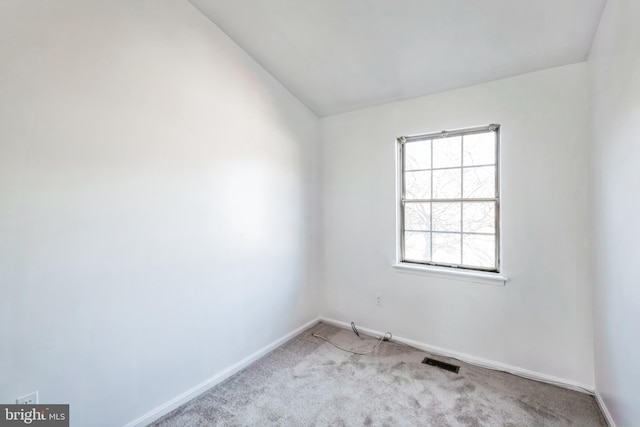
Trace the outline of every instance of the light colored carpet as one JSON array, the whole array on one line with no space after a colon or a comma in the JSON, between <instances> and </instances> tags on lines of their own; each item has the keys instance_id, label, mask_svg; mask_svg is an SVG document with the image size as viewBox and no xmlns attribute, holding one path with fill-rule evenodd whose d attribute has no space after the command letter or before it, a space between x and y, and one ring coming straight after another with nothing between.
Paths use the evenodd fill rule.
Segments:
<instances>
[{"instance_id":1,"label":"light colored carpet","mask_svg":"<svg viewBox=\"0 0 640 427\"><path fill-rule=\"evenodd\" d=\"M607 426L593 396L436 356L430 357L461 366L458 374L420 363L428 353L398 344L383 342L371 356L349 354L311 335L316 332L347 348L361 347L360 351L373 347L377 341L371 337L358 338L352 331L321 323L309 329L244 370L158 420L153 426L477 426Z\"/></svg>"}]
</instances>

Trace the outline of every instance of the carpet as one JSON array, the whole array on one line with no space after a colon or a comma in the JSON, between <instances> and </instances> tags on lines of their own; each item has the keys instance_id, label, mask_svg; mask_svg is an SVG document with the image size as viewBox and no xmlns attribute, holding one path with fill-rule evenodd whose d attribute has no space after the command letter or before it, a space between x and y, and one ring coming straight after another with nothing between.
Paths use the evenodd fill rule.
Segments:
<instances>
[{"instance_id":1,"label":"carpet","mask_svg":"<svg viewBox=\"0 0 640 427\"><path fill-rule=\"evenodd\" d=\"M345 352L311 334L317 333L344 347L365 351L374 347L378 340L365 336L358 337L350 330L345 330L320 322L245 369L151 424L157 427L180 426L503 426L607 426L593 396L547 384L437 356L394 342L382 342L371 355L356 355ZM459 374L421 363L425 356L460 366Z\"/></svg>"}]
</instances>

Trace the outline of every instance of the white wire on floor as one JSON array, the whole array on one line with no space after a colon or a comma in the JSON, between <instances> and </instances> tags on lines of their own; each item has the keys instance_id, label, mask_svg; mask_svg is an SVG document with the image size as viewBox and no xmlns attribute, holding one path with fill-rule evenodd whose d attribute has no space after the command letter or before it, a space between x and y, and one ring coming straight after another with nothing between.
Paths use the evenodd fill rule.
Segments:
<instances>
[{"instance_id":1,"label":"white wire on floor","mask_svg":"<svg viewBox=\"0 0 640 427\"><path fill-rule=\"evenodd\" d=\"M369 351L363 352L357 351L358 348L362 347L362 346L350 349L345 348L335 343L328 338L325 337L316 333L313 333L312 336L323 340L331 344L337 348L346 352L358 355L367 355L373 353L383 341L390 341L393 336L390 332L388 332L381 336L379 340ZM357 336L360 337L360 334L356 327L354 322L351 322L352 329Z\"/></svg>"}]
</instances>

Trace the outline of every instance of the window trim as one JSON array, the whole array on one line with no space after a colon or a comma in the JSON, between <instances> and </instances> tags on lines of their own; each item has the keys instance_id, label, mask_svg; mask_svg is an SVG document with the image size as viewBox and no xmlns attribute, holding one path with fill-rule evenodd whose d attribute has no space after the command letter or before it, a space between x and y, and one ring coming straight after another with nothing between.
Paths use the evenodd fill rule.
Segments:
<instances>
[{"instance_id":1,"label":"window trim","mask_svg":"<svg viewBox=\"0 0 640 427\"><path fill-rule=\"evenodd\" d=\"M501 286L504 286L509 279L502 274L493 272L486 272L478 270L464 269L460 269L448 267L434 266L423 264L419 264L399 261L392 266L399 272L454 280Z\"/></svg>"},{"instance_id":2,"label":"window trim","mask_svg":"<svg viewBox=\"0 0 640 427\"><path fill-rule=\"evenodd\" d=\"M484 283L504 284L508 279L500 273L502 269L501 256L500 203L500 124L489 124L489 125L408 136L396 137L396 249L396 261L394 267L408 272L423 273L434 276L451 276L460 280L477 281ZM488 131L496 131L496 149L495 158L496 178L495 182L496 190L496 197L490 199L496 203L495 233L496 245L496 262L495 267L486 269L409 261L403 261L404 231L403 214L405 167L404 167L403 144L407 142L414 142L418 141L487 132ZM464 199L461 194L460 200Z\"/></svg>"}]
</instances>

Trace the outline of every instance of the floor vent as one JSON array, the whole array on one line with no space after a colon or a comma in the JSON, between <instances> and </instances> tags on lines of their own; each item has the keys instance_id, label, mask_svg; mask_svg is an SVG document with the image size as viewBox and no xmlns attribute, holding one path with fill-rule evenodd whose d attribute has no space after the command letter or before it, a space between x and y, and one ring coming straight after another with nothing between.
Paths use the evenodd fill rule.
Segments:
<instances>
[{"instance_id":1,"label":"floor vent","mask_svg":"<svg viewBox=\"0 0 640 427\"><path fill-rule=\"evenodd\" d=\"M424 364L435 366L445 370L453 372L457 374L459 371L460 367L456 365L451 364L426 357L425 357L423 361L421 362Z\"/></svg>"}]
</instances>

